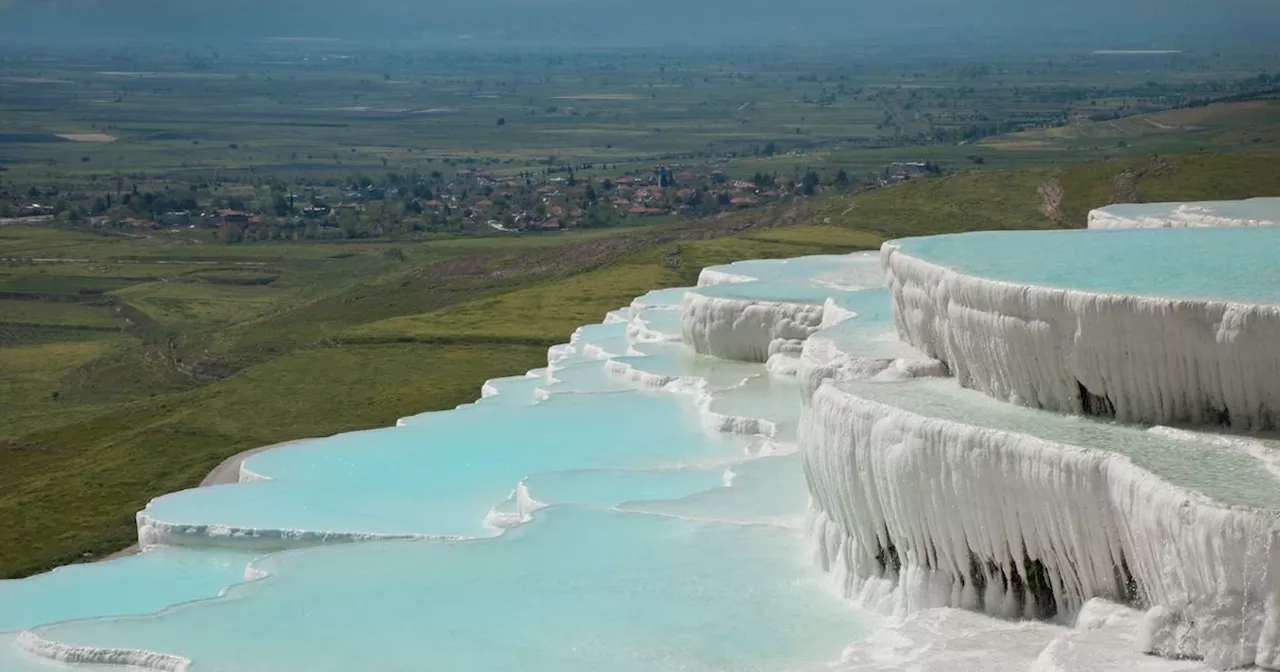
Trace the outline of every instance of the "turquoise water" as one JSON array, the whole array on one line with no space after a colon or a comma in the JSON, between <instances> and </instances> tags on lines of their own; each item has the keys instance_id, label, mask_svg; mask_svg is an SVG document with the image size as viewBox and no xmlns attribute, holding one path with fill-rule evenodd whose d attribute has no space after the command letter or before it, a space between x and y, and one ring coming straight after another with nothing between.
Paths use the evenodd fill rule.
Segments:
<instances>
[{"instance_id":1,"label":"turquoise water","mask_svg":"<svg viewBox=\"0 0 1280 672\"><path fill-rule=\"evenodd\" d=\"M146 614L180 602L215 596L229 586L242 581L246 567L255 555L243 552L218 550L199 552L183 549L159 549L153 552L99 563L69 566L24 580L0 581L0 632L23 629L42 624L66 620L111 615Z\"/></svg>"},{"instance_id":2,"label":"turquoise water","mask_svg":"<svg viewBox=\"0 0 1280 672\"><path fill-rule=\"evenodd\" d=\"M654 376L687 379L702 379L710 390L720 390L737 386L761 370L759 365L725 360L697 353L691 348L681 343L654 343L650 344L637 344L634 348L639 355L611 358L613 362L630 367L637 371Z\"/></svg>"},{"instance_id":3,"label":"turquoise water","mask_svg":"<svg viewBox=\"0 0 1280 672\"><path fill-rule=\"evenodd\" d=\"M678 338L682 331L681 312L667 309L647 309L638 313L635 318L643 323L650 330Z\"/></svg>"},{"instance_id":4,"label":"turquoise water","mask_svg":"<svg viewBox=\"0 0 1280 672\"><path fill-rule=\"evenodd\" d=\"M1265 463L1247 452L1234 450L1210 442L1169 438L1132 426L1101 422L998 402L980 393L962 388L952 379L923 379L918 381L895 383L857 381L838 384L857 396L922 415L989 429L1023 434L1078 447L1107 451L1127 456L1134 463L1170 483L1202 493L1224 504L1280 510L1280 481L1267 468Z\"/></svg>"},{"instance_id":5,"label":"turquoise water","mask_svg":"<svg viewBox=\"0 0 1280 672\"><path fill-rule=\"evenodd\" d=\"M732 466L732 487L705 490L679 499L625 502L619 507L624 510L703 520L724 521L748 524L766 524L795 529L802 525L808 506L808 491L801 458L797 452L778 456L762 458Z\"/></svg>"},{"instance_id":6,"label":"turquoise water","mask_svg":"<svg viewBox=\"0 0 1280 672\"><path fill-rule=\"evenodd\" d=\"M628 502L679 499L703 492L723 488L727 466L710 467L643 471L607 470L583 470L556 472L530 476L524 483L531 497L538 502L568 504L592 504L606 506L615 506Z\"/></svg>"},{"instance_id":7,"label":"turquoise water","mask_svg":"<svg viewBox=\"0 0 1280 672\"><path fill-rule=\"evenodd\" d=\"M768 526L700 522L592 508L556 507L500 538L460 542L382 542L281 554L257 563L272 577L234 589L226 599L182 606L156 616L75 623L41 629L41 635L64 643L164 651L198 661L195 672L273 672L290 668L312 672L520 670L534 672L791 670L815 667L834 658L845 644L872 632L881 623L836 596L803 556L799 531Z\"/></svg>"},{"instance_id":8,"label":"turquoise water","mask_svg":"<svg viewBox=\"0 0 1280 672\"><path fill-rule=\"evenodd\" d=\"M173 525L198 526L216 525L244 529L390 535L488 536L484 514L522 479L531 474L569 469L653 469L684 462L703 463L747 454L746 440L731 436L704 436L696 410L672 395L634 391L620 394L564 394L527 406L485 407L419 416L411 426L351 433L279 448L248 458L245 469L273 480L185 491L159 498L146 508L149 518Z\"/></svg>"},{"instance_id":9,"label":"turquoise water","mask_svg":"<svg viewBox=\"0 0 1280 672\"><path fill-rule=\"evenodd\" d=\"M847 255L817 255L790 259L768 260L750 260L733 263L714 268L722 272L768 282L802 282L812 284L822 284L850 290L855 290L883 286L883 277L878 256L874 251Z\"/></svg>"},{"instance_id":10,"label":"turquoise water","mask_svg":"<svg viewBox=\"0 0 1280 672\"><path fill-rule=\"evenodd\" d=\"M667 288L669 289L654 290L636 298L633 302L631 308L638 310L649 308L657 308L678 309L682 307L685 294L689 288Z\"/></svg>"},{"instance_id":11,"label":"turquoise water","mask_svg":"<svg viewBox=\"0 0 1280 672\"><path fill-rule=\"evenodd\" d=\"M776 426L776 432L772 438L779 442L795 444L801 406L800 389L795 379L766 373L756 375L741 384L714 395L708 406L710 411L724 416L758 418L768 420Z\"/></svg>"},{"instance_id":12,"label":"turquoise water","mask_svg":"<svg viewBox=\"0 0 1280 672\"><path fill-rule=\"evenodd\" d=\"M550 394L594 394L635 390L634 386L606 372L603 360L593 359L575 359L556 366L550 375L554 382L540 386L542 392Z\"/></svg>"},{"instance_id":13,"label":"turquoise water","mask_svg":"<svg viewBox=\"0 0 1280 672\"><path fill-rule=\"evenodd\" d=\"M821 339L835 343L841 351L852 357L872 359L892 359L896 358L919 359L924 357L917 350L899 340L893 321L891 299L887 289L878 289L846 293L838 297L837 305L856 314L855 318L843 321L819 331L811 337Z\"/></svg>"},{"instance_id":14,"label":"turquoise water","mask_svg":"<svg viewBox=\"0 0 1280 672\"><path fill-rule=\"evenodd\" d=\"M720 284L701 287L689 291L706 297L744 300L816 305L820 305L837 290L805 283L785 281L773 281L769 282L745 282Z\"/></svg>"},{"instance_id":15,"label":"turquoise water","mask_svg":"<svg viewBox=\"0 0 1280 672\"><path fill-rule=\"evenodd\" d=\"M1011 282L1072 289L1185 299L1226 300L1270 304L1280 303L1280 266L1274 251L1280 249L1280 227L1213 228L982 232L896 240L904 253L972 275Z\"/></svg>"},{"instance_id":16,"label":"turquoise water","mask_svg":"<svg viewBox=\"0 0 1280 672\"><path fill-rule=\"evenodd\" d=\"M838 307L854 312L858 318L848 323L864 326L875 326L892 325L892 306L891 297L888 290L884 288L877 288L851 292L842 292L833 294L831 298Z\"/></svg>"}]
</instances>

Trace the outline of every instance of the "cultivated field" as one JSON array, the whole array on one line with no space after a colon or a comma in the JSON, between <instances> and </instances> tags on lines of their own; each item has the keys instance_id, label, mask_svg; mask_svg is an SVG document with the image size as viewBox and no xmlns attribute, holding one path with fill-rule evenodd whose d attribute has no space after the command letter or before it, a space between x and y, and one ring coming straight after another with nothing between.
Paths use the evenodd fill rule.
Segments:
<instances>
[{"instance_id":1,"label":"cultivated field","mask_svg":"<svg viewBox=\"0 0 1280 672\"><path fill-rule=\"evenodd\" d=\"M599 54L358 53L336 43L298 45L260 42L225 51L113 52L0 53L0 154L14 184L66 185L115 177L205 181L255 175L300 180L394 171L427 173L449 161L493 166L499 173L532 170L549 159L610 174L651 167L655 161L714 162L748 176L762 166L800 172L814 163L877 171L886 161L930 157L961 164L973 150L950 151L957 144L1016 129L1076 124L1089 118L1118 119L1200 100L1272 90L1256 73L1276 66L1270 56L1190 54L1114 55L1082 53L955 58L905 54L791 50ZM1040 146L1032 139L985 143L981 151L992 166L1053 157L1027 154ZM1073 144L1090 153L1081 159L1125 154L1114 142ZM1117 121L1118 135L1132 135L1144 125Z\"/></svg>"}]
</instances>

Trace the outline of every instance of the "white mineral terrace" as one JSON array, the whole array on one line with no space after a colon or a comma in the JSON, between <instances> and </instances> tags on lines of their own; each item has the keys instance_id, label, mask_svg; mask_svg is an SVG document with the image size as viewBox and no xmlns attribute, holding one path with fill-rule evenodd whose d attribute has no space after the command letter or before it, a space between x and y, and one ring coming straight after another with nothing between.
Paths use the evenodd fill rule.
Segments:
<instances>
[{"instance_id":1,"label":"white mineral terrace","mask_svg":"<svg viewBox=\"0 0 1280 672\"><path fill-rule=\"evenodd\" d=\"M1002 233L893 241L878 253L742 262L703 270L698 287L652 291L549 350L546 368L488 381L472 405L400 419L397 426L277 447L244 459L240 483L177 493L153 500L138 516L142 555L0 584L0 672L139 669L200 672L319 670L689 671L1202 672L1253 666L1280 671L1280 441L1247 431L1273 428L1280 413L1280 264L1273 260L1280 227L1168 228L1153 230Z\"/></svg>"},{"instance_id":2,"label":"white mineral terrace","mask_svg":"<svg viewBox=\"0 0 1280 672\"><path fill-rule=\"evenodd\" d=\"M1187 203L1160 203L1116 204L1093 210L1088 214L1088 229L1214 227L1275 225L1280 223L1280 198L1254 198L1240 201L1218 201Z\"/></svg>"},{"instance_id":3,"label":"white mineral terrace","mask_svg":"<svg viewBox=\"0 0 1280 672\"><path fill-rule=\"evenodd\" d=\"M883 251L899 334L909 343L947 364L960 382L999 399L1057 411L1108 416L1125 422L1225 424L1244 429L1271 429L1280 417L1280 270L1271 258L1271 245L1280 241L1280 228L1017 232L910 239L886 244ZM1024 259L1026 267L1011 259L986 259L985 250Z\"/></svg>"}]
</instances>

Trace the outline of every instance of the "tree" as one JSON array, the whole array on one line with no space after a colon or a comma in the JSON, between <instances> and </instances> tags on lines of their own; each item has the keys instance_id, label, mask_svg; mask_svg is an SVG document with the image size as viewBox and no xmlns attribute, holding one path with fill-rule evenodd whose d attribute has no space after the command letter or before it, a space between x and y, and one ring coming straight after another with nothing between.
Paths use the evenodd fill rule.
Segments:
<instances>
[{"instance_id":1,"label":"tree","mask_svg":"<svg viewBox=\"0 0 1280 672\"><path fill-rule=\"evenodd\" d=\"M834 180L833 184L840 188L847 188L851 182L846 171L842 167L838 172Z\"/></svg>"},{"instance_id":2,"label":"tree","mask_svg":"<svg viewBox=\"0 0 1280 672\"><path fill-rule=\"evenodd\" d=\"M820 182L820 178L814 170L807 171L802 180L802 193L807 196L813 195Z\"/></svg>"},{"instance_id":3,"label":"tree","mask_svg":"<svg viewBox=\"0 0 1280 672\"><path fill-rule=\"evenodd\" d=\"M504 116L497 119L497 125L500 126L505 126L507 122L507 121Z\"/></svg>"},{"instance_id":4,"label":"tree","mask_svg":"<svg viewBox=\"0 0 1280 672\"><path fill-rule=\"evenodd\" d=\"M343 232L345 238L350 239L356 238L359 234L359 227L360 219L358 213L350 209L342 211L339 217L339 225Z\"/></svg>"},{"instance_id":5,"label":"tree","mask_svg":"<svg viewBox=\"0 0 1280 672\"><path fill-rule=\"evenodd\" d=\"M272 201L272 208L276 215L281 216L285 216L290 212L291 208L285 197L281 194L273 194Z\"/></svg>"}]
</instances>

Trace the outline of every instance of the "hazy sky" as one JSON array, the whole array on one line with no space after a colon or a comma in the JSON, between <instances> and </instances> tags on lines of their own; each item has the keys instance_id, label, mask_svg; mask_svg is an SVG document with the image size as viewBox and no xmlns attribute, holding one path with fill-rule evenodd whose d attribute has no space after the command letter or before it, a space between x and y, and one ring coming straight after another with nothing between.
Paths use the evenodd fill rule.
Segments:
<instances>
[{"instance_id":1,"label":"hazy sky","mask_svg":"<svg viewBox=\"0 0 1280 672\"><path fill-rule=\"evenodd\" d=\"M515 43L560 46L770 45L843 44L867 40L915 45L971 39L981 43L1004 39L1012 43L1054 40L1084 43L1095 40L1098 47L1151 46L1178 48L1184 42L1265 38L1280 24L1280 0L790 0L417 0L0 0L0 34L14 39L72 41L89 37L220 41L269 36L322 36L352 39L391 39L443 43L465 37L488 44Z\"/></svg>"}]
</instances>

